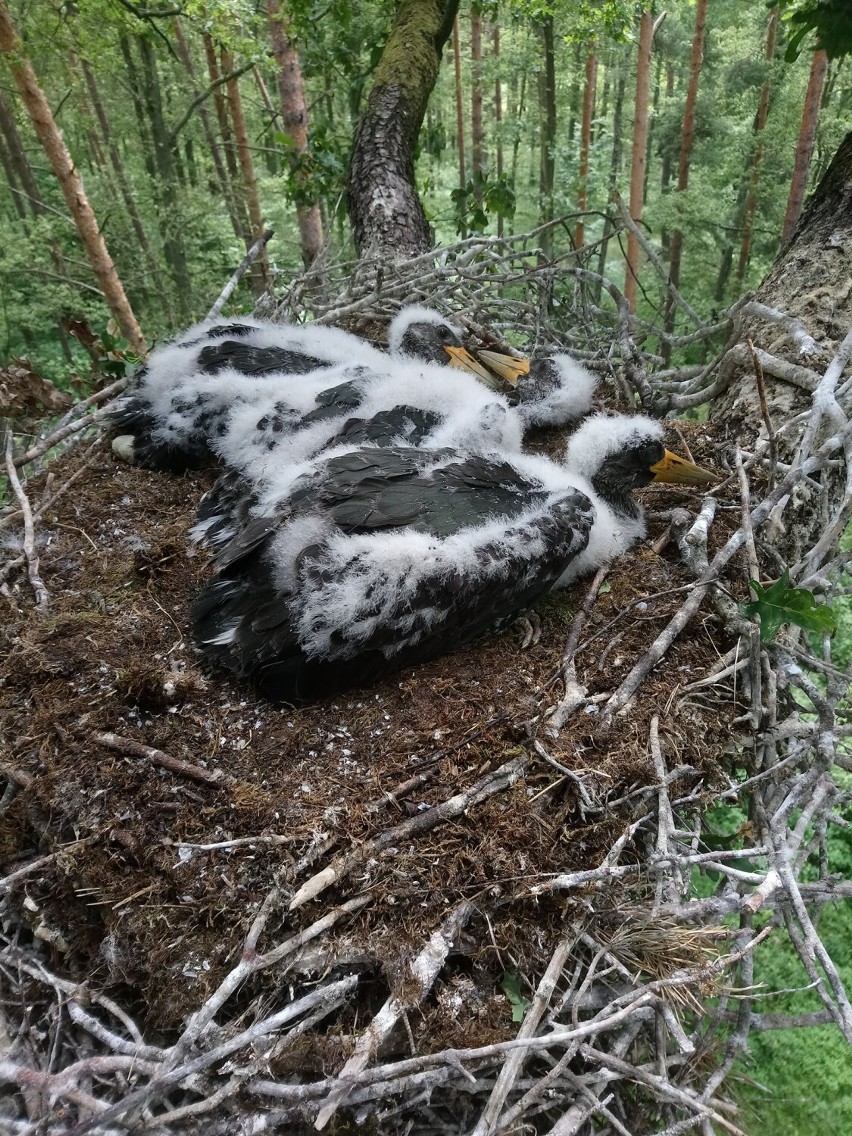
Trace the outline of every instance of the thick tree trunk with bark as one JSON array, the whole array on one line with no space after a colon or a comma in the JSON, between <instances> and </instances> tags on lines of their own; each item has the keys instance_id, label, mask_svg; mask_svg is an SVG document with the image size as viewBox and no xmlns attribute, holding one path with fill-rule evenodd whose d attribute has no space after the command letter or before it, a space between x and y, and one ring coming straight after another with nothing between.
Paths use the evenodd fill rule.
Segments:
<instances>
[{"instance_id":1,"label":"thick tree trunk with bark","mask_svg":"<svg viewBox=\"0 0 852 1136\"><path fill-rule=\"evenodd\" d=\"M147 350L145 341L111 257L84 189L82 181L57 127L49 105L33 71L4 0L0 0L0 51L7 55L7 62L37 135L63 192L93 270L103 291L105 301L115 317L125 337L134 349L141 354Z\"/></svg>"},{"instance_id":2,"label":"thick tree trunk with bark","mask_svg":"<svg viewBox=\"0 0 852 1136\"><path fill-rule=\"evenodd\" d=\"M776 434L779 460L794 461L801 442L802 425L779 433L779 428L811 408L814 388L838 346L852 326L852 293L847 285L852 257L852 132L845 137L820 184L808 202L791 239L758 290L755 299L801 322L815 340L814 344L779 327L767 335L767 324L750 316L741 323L737 340L766 344L771 352L794 366L785 379L764 371L768 417ZM711 417L725 429L730 440L752 450L757 438L768 436L753 364L746 359L724 391L712 402ZM820 491L806 485L797 490L807 505L797 510L797 520L778 540L792 566L802 551L823 535L837 542L843 529L828 530L831 507L843 493L845 472L825 468L819 475ZM838 428L830 398L825 400L826 410L817 437L817 444ZM837 402L843 414L852 415L852 389L845 389L842 378L838 384Z\"/></svg>"},{"instance_id":3,"label":"thick tree trunk with bark","mask_svg":"<svg viewBox=\"0 0 852 1136\"><path fill-rule=\"evenodd\" d=\"M492 46L493 56L497 69L495 77L494 104L495 136L496 134L495 145L496 175L498 179L502 178L504 171L504 153L502 135L502 87L499 70L500 54L500 31L499 26L495 24L492 29ZM497 223L497 235L502 237L504 229L504 219L502 214L498 214Z\"/></svg>"},{"instance_id":4,"label":"thick tree trunk with bark","mask_svg":"<svg viewBox=\"0 0 852 1136\"><path fill-rule=\"evenodd\" d=\"M297 193L296 208L302 257L306 266L310 265L320 253L324 242L321 214L318 202L311 199L308 191L309 179L306 164L309 152L308 137L308 115L299 56L287 32L284 21L286 14L279 0L267 0L267 8L273 52L277 65L277 80L284 130L289 139L288 162Z\"/></svg>"},{"instance_id":5,"label":"thick tree trunk with bark","mask_svg":"<svg viewBox=\"0 0 852 1136\"><path fill-rule=\"evenodd\" d=\"M452 31L458 0L403 0L399 7L382 56L364 114L354 140L348 176L349 211L355 243L360 257L375 252L397 260L426 251L432 243L432 235L416 189L413 153L429 97L436 81L443 46Z\"/></svg>"}]
</instances>

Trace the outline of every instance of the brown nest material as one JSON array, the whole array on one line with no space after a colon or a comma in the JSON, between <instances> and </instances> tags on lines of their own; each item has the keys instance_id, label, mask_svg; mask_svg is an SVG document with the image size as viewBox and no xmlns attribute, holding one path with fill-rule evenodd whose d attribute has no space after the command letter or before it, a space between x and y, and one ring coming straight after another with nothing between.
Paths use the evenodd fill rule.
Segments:
<instances>
[{"instance_id":1,"label":"brown nest material","mask_svg":"<svg viewBox=\"0 0 852 1136\"><path fill-rule=\"evenodd\" d=\"M265 947L306 935L285 961L250 976L239 996L244 1014L287 982L297 993L327 975L357 974L357 990L343 1001L332 1026L325 1017L274 1065L308 1080L330 1074L351 1051L359 1028L392 994L412 1011L382 1054L484 1046L516 1035L504 975L513 974L532 990L571 921L585 922L588 887L564 894L551 880L598 867L627 827L646 814L656 777L648 740L653 716L667 766L680 769L676 796L711 792L730 728L715 702L688 698L682 692L704 672L708 638L721 654L727 648L714 615L701 614L645 683L641 706L602 731L598 709L678 606L693 580L672 545L661 547L668 523L652 520L648 542L613 567L595 602L578 644L575 674L588 693L585 706L558 735L547 727L546 711L561 697L560 667L566 636L588 585L551 596L541 605L542 639L524 652L511 630L365 689L303 709L273 707L222 673L203 673L187 637L189 606L209 568L186 534L213 473L168 476L122 465L102 440L53 464L52 477L64 482L85 462L89 468L39 521L41 573L51 592L48 612L35 616L19 580L3 632L5 671L0 689L5 772L18 791L5 811L2 847L7 872L36 855L45 860L13 889L11 899L21 926L50 946L50 963L68 979L124 1000L146 1036L173 1038L239 962L251 921L265 911ZM412 977L411 962L454 912L459 924L439 983L424 991ZM714 460L713 442L703 426L689 430L696 460ZM686 493L647 491L651 510L691 503ZM622 847L621 863L638 862L642 825ZM43 487L42 474L27 487L34 501Z\"/></svg>"}]
</instances>

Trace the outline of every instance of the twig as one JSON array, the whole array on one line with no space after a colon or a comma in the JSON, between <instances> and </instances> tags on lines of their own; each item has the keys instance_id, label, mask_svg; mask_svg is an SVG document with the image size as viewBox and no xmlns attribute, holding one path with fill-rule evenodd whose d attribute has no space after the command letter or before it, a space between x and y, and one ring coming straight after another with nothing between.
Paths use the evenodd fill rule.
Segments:
<instances>
[{"instance_id":1,"label":"twig","mask_svg":"<svg viewBox=\"0 0 852 1136\"><path fill-rule=\"evenodd\" d=\"M243 259L222 290L207 314L206 319L211 321L219 317L222 309L247 271L258 258L274 235L274 230L266 230L254 243L248 251Z\"/></svg>"},{"instance_id":2,"label":"twig","mask_svg":"<svg viewBox=\"0 0 852 1136\"><path fill-rule=\"evenodd\" d=\"M17 474L13 454L13 437L11 428L7 427L5 434L5 460L6 472L22 513L24 530L23 547L28 569L28 575L35 597L37 610L43 613L48 609L49 594L39 574L39 558L35 548L35 530L31 507Z\"/></svg>"},{"instance_id":3,"label":"twig","mask_svg":"<svg viewBox=\"0 0 852 1136\"><path fill-rule=\"evenodd\" d=\"M96 743L130 756L146 759L156 766L199 783L211 785L218 785L229 783L232 779L221 770L211 771L173 756L134 740L120 736L110 732L95 733L92 738Z\"/></svg>"}]
</instances>

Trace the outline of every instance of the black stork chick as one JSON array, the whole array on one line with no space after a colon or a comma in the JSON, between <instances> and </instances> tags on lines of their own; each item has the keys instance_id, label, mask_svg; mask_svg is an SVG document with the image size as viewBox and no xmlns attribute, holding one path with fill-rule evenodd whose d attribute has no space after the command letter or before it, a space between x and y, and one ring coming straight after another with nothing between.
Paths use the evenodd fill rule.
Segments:
<instances>
[{"instance_id":1,"label":"black stork chick","mask_svg":"<svg viewBox=\"0 0 852 1136\"><path fill-rule=\"evenodd\" d=\"M547 356L518 359L488 350L478 350L477 359L513 388L516 411L523 433L531 426L560 426L585 415L591 409L597 378L581 364L566 353L557 353Z\"/></svg>"},{"instance_id":2,"label":"black stork chick","mask_svg":"<svg viewBox=\"0 0 852 1136\"><path fill-rule=\"evenodd\" d=\"M317 421L370 416L361 405L372 383L384 384L380 410L388 412L401 401L387 388L411 381L413 365L431 364L431 372L417 372L417 385L424 387L437 378L434 368L452 366L467 372L467 383L456 375L458 389L449 403L439 396L426 394L423 407L415 398L414 408L432 412L432 406L446 407L438 413L446 418L459 403L482 404L469 375L485 381L490 375L463 347L460 330L430 309L414 306L402 310L390 325L390 355L343 330L314 324L284 325L255 320L197 325L173 342L154 351L140 373L134 390L120 401L110 423L119 434L112 446L119 457L150 468L178 470L211 464L217 456L217 445L230 432L232 415L244 407L258 424L257 445L280 441L276 436L312 427ZM429 429L439 424L438 419L429 418ZM335 431L327 429L326 445ZM378 392L370 404L375 408Z\"/></svg>"},{"instance_id":3,"label":"black stork chick","mask_svg":"<svg viewBox=\"0 0 852 1136\"><path fill-rule=\"evenodd\" d=\"M194 638L206 658L253 682L262 694L277 702L304 703L352 686L365 685L411 664L426 661L507 624L543 594L625 551L644 531L643 517L631 491L656 479L705 485L713 476L664 450L661 425L649 419L597 416L583 425L570 441L564 466L538 456L515 454L505 458L402 447L352 449L316 461L277 494L273 487L240 514L235 509L232 535L216 555L216 576L193 607Z\"/></svg>"}]
</instances>

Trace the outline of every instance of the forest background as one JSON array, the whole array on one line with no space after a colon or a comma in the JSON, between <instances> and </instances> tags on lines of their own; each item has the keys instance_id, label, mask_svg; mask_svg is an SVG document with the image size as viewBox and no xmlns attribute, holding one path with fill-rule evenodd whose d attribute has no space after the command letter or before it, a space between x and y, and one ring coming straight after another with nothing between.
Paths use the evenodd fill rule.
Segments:
<instances>
[{"instance_id":1,"label":"forest background","mask_svg":"<svg viewBox=\"0 0 852 1136\"><path fill-rule=\"evenodd\" d=\"M655 29L651 66L649 132L643 153L631 153L640 11L622 0L595 3L463 5L419 136L416 182L438 246L472 233L511 234L580 210L548 239L565 246L598 241L599 270L624 280L623 249L605 240L614 189L626 200L639 177L645 234L669 264L680 233L680 292L703 312L725 307L762 279L794 224L802 202L801 174L814 186L850 127L852 75L848 57L829 60L808 41L796 45L796 26L762 2L677 0L648 13ZM234 0L138 5L125 0L11 3L9 11L77 169L120 279L148 345L203 317L250 243L267 227L275 230L266 266L240 287L228 310L249 310L267 282L281 292L313 256L352 256L344 191L349 152L396 5L389 2L354 4ZM8 69L0 69L0 365L26 357L34 372L79 395L91 390L93 363L119 378L133 363L82 250L61 189L31 128ZM827 1028L753 1036L751 1060L743 1065L743 1100L755 1109L751 1132L852 1132L852 1059L839 1033ZM773 988L801 988L806 982L792 955L772 942L759 949L759 978ZM840 907L825 910L820 932L847 979L852 977L848 917ZM682 159L689 79L698 75L693 132L685 170ZM816 1002L804 991L783 1000L788 1012L812 1009ZM697 65L694 47L701 12L706 18ZM852 844L834 851L852 866ZM849 645L834 653L848 663Z\"/></svg>"}]
</instances>

